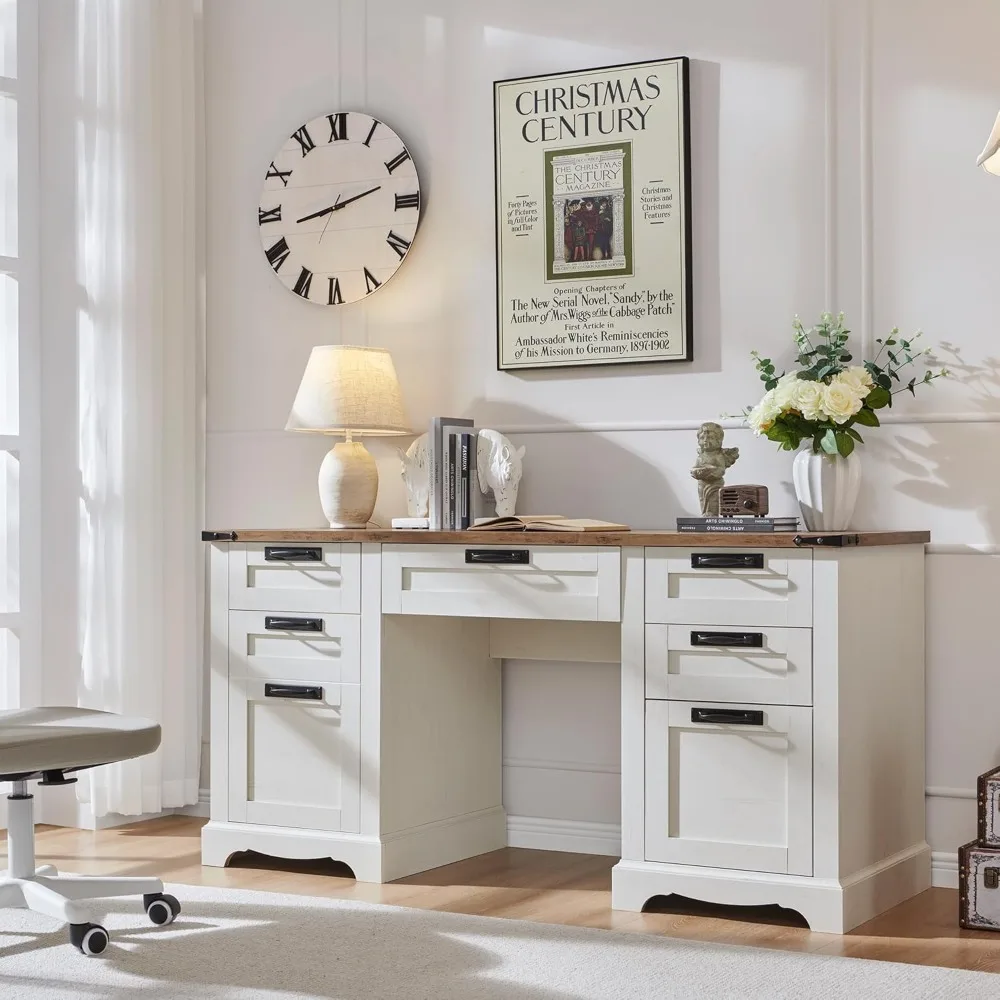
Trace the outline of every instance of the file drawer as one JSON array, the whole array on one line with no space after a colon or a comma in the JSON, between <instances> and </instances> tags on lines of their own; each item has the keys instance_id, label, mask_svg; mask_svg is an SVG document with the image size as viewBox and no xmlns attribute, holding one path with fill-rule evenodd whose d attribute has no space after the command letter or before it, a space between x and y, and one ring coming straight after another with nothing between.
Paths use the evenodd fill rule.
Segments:
<instances>
[{"instance_id":1,"label":"file drawer","mask_svg":"<svg viewBox=\"0 0 1000 1000\"><path fill-rule=\"evenodd\" d=\"M232 611L229 617L229 676L235 678L293 678L311 682L356 683L360 682L360 617L354 615L285 613L277 611Z\"/></svg>"},{"instance_id":2,"label":"file drawer","mask_svg":"<svg viewBox=\"0 0 1000 1000\"><path fill-rule=\"evenodd\" d=\"M696 700L782 705L812 705L812 629L760 626L755 629L703 626L650 624L645 627L645 649L646 697L651 699Z\"/></svg>"},{"instance_id":3,"label":"file drawer","mask_svg":"<svg viewBox=\"0 0 1000 1000\"><path fill-rule=\"evenodd\" d=\"M804 707L715 705L702 702L646 701L645 852L646 860L719 868L812 876L812 710Z\"/></svg>"},{"instance_id":4,"label":"file drawer","mask_svg":"<svg viewBox=\"0 0 1000 1000\"><path fill-rule=\"evenodd\" d=\"M620 621L620 558L618 548L581 546L483 545L385 544L382 549L382 607L384 613L456 616L605 621Z\"/></svg>"},{"instance_id":5,"label":"file drawer","mask_svg":"<svg viewBox=\"0 0 1000 1000\"><path fill-rule=\"evenodd\" d=\"M306 679L282 677L230 679L228 752L229 760L229 821L283 827L356 833L359 829L360 801L360 687L348 684L318 684Z\"/></svg>"},{"instance_id":6,"label":"file drawer","mask_svg":"<svg viewBox=\"0 0 1000 1000\"><path fill-rule=\"evenodd\" d=\"M356 544L266 543L245 543L231 545L229 557L230 581L230 608L244 610L264 610L268 608L295 608L297 612L360 613L360 546Z\"/></svg>"},{"instance_id":7,"label":"file drawer","mask_svg":"<svg viewBox=\"0 0 1000 1000\"><path fill-rule=\"evenodd\" d=\"M812 552L795 549L706 548L649 548L645 550L646 621L650 623L733 626L810 626L812 622Z\"/></svg>"}]
</instances>

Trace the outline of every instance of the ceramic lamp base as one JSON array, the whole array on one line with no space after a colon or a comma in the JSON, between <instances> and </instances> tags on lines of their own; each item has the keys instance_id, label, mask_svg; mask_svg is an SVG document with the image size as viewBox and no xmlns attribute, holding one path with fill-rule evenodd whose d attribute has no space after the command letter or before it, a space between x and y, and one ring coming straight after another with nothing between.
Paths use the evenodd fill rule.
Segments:
<instances>
[{"instance_id":1,"label":"ceramic lamp base","mask_svg":"<svg viewBox=\"0 0 1000 1000\"><path fill-rule=\"evenodd\" d=\"M378 475L375 461L361 442L348 440L339 442L326 455L321 465L318 480L319 491L322 508L331 528L365 528L370 520L376 503L378 484Z\"/></svg>"}]
</instances>

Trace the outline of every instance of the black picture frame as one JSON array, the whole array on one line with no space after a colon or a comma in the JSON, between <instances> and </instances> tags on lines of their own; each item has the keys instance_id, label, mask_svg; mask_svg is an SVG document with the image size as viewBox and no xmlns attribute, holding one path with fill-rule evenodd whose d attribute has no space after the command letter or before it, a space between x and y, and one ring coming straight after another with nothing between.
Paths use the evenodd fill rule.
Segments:
<instances>
[{"instance_id":1,"label":"black picture frame","mask_svg":"<svg viewBox=\"0 0 1000 1000\"><path fill-rule=\"evenodd\" d=\"M685 55L636 62L501 79L493 82L494 142L494 187L496 342L496 370L507 372L553 370L572 368L608 368L612 371L620 365L648 365L678 363L690 363L694 357L694 289L693 254L690 59ZM504 319L501 298L503 291L503 263L502 243L504 219L500 127L500 88L519 83L534 83L605 72L637 71L668 63L676 64L679 68L680 89L678 95L679 138L682 146L678 156L679 174L678 181L682 194L682 210L680 240L683 273L680 279L684 299L680 336L682 341L680 353L667 357L633 356L606 360L540 361L536 363L505 364L503 356L504 342ZM631 178L630 183L634 186L637 182Z\"/></svg>"}]
</instances>

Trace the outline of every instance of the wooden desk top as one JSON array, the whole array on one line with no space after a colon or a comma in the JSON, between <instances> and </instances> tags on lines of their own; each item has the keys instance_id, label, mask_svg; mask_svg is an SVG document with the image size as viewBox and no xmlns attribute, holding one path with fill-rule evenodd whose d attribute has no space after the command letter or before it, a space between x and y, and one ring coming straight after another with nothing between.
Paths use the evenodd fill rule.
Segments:
<instances>
[{"instance_id":1,"label":"wooden desk top","mask_svg":"<svg viewBox=\"0 0 1000 1000\"><path fill-rule=\"evenodd\" d=\"M662 530L640 530L605 532L537 531L440 531L396 529L238 529L202 532L202 540L226 542L327 543L347 542L459 544L469 546L504 545L545 545L634 547L735 548L751 547L786 548L805 547L876 546L926 543L930 541L930 531L876 531L819 533L799 532L749 533L684 533Z\"/></svg>"}]
</instances>

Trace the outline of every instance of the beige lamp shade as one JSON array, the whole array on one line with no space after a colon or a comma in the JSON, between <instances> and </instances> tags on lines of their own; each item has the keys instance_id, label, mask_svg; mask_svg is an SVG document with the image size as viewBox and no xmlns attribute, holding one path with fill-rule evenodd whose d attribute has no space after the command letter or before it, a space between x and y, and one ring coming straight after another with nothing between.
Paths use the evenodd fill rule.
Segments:
<instances>
[{"instance_id":1,"label":"beige lamp shade","mask_svg":"<svg viewBox=\"0 0 1000 1000\"><path fill-rule=\"evenodd\" d=\"M349 432L366 435L403 435L411 432L403 407L400 387L390 354L384 349L350 346L329 345L313 347L286 425L286 430L334 434Z\"/></svg>"},{"instance_id":2,"label":"beige lamp shade","mask_svg":"<svg viewBox=\"0 0 1000 1000\"><path fill-rule=\"evenodd\" d=\"M1000 114L998 114L991 134L984 149L977 162L987 171L1000 176Z\"/></svg>"}]
</instances>

